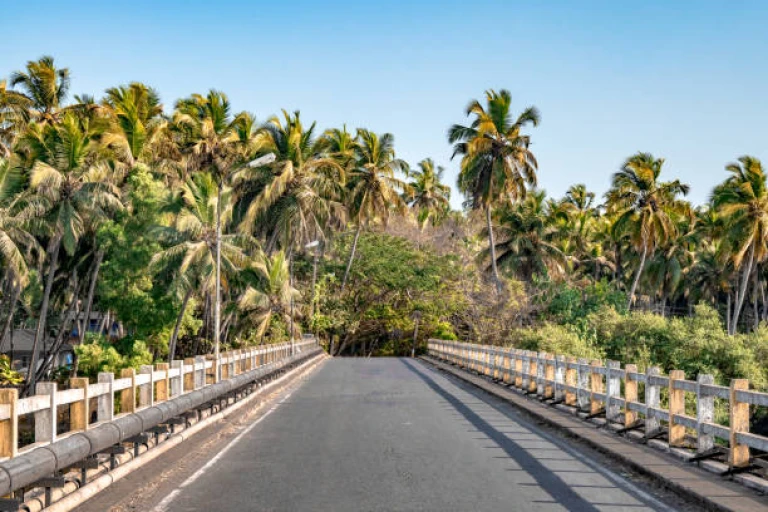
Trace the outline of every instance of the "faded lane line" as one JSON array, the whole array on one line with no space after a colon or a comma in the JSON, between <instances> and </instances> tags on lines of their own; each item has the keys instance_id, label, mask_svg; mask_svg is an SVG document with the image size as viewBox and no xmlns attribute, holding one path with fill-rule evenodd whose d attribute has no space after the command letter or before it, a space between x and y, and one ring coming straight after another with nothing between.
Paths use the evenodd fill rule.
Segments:
<instances>
[{"instance_id":1,"label":"faded lane line","mask_svg":"<svg viewBox=\"0 0 768 512\"><path fill-rule=\"evenodd\" d=\"M170 493L153 508L151 512L165 512L173 500L180 494L182 489L193 483L217 462L238 442L247 434L272 413L291 396L292 392L290 392L265 413L246 428L226 445L221 451L198 470L189 477L176 489Z\"/></svg>"}]
</instances>

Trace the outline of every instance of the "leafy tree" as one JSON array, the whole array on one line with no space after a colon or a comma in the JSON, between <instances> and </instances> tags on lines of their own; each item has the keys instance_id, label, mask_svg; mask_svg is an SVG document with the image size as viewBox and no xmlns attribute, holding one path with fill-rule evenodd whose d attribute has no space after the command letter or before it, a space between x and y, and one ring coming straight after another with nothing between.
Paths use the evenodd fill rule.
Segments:
<instances>
[{"instance_id":1,"label":"leafy tree","mask_svg":"<svg viewBox=\"0 0 768 512\"><path fill-rule=\"evenodd\" d=\"M453 156L462 155L461 168L458 182L459 190L468 196L467 203L472 209L485 210L492 272L498 293L502 291L502 282L499 276L492 223L492 209L495 204L507 201L515 201L524 197L526 193L526 186L535 186L537 179L536 172L538 164L530 148L530 136L522 132L527 125L537 126L540 119L538 110L534 107L527 108L515 119L511 112L511 93L503 89L499 92L492 90L486 91L486 108L476 100L472 101L466 109L466 116L474 116L470 126L454 125L449 130L448 141L455 146Z\"/></svg>"},{"instance_id":2,"label":"leafy tree","mask_svg":"<svg viewBox=\"0 0 768 512\"><path fill-rule=\"evenodd\" d=\"M444 170L440 165L436 168L432 159L427 158L418 163L418 168L408 172L410 180L409 184L410 192L407 198L410 205L416 212L419 223L423 227L429 219L436 219L441 217L449 210L450 188L441 182Z\"/></svg>"},{"instance_id":3,"label":"leafy tree","mask_svg":"<svg viewBox=\"0 0 768 512\"><path fill-rule=\"evenodd\" d=\"M629 295L629 308L634 301L636 290L649 255L653 255L656 248L677 236L676 216L690 215L689 207L686 202L679 201L678 196L687 194L689 187L678 180L660 183L659 178L664 160L654 158L650 153L638 153L627 160L620 171L613 176L612 186L607 195L610 207L616 211L617 217L613 227L614 233L627 233L635 248L642 254Z\"/></svg>"},{"instance_id":4,"label":"leafy tree","mask_svg":"<svg viewBox=\"0 0 768 512\"><path fill-rule=\"evenodd\" d=\"M242 313L248 323L255 326L255 336L262 341L269 331L275 321L282 321L286 325L291 324L291 305L299 299L300 293L290 282L289 265L285 255L281 250L270 256L259 254L251 264L252 269L257 273L255 282L246 288L238 302L238 308ZM300 335L299 325L294 325L293 337Z\"/></svg>"},{"instance_id":5,"label":"leafy tree","mask_svg":"<svg viewBox=\"0 0 768 512\"><path fill-rule=\"evenodd\" d=\"M768 258L768 191L765 174L760 161L754 157L742 156L737 163L728 164L725 169L733 175L713 191L713 203L719 214L723 216L727 224L726 242L729 247L735 268L741 270L741 275L736 302L730 324L731 334L735 334L754 265Z\"/></svg>"},{"instance_id":6,"label":"leafy tree","mask_svg":"<svg viewBox=\"0 0 768 512\"><path fill-rule=\"evenodd\" d=\"M394 144L394 137L387 133L380 136L366 129L359 129L357 135L359 142L355 168L350 174L348 189L348 208L357 225L354 240L342 282L341 291L345 289L351 267L354 260L360 234L364 225L377 220L386 223L391 209L404 210L405 204L399 193L407 189L407 185L395 176L395 172L406 168L405 162L395 157Z\"/></svg>"}]
</instances>

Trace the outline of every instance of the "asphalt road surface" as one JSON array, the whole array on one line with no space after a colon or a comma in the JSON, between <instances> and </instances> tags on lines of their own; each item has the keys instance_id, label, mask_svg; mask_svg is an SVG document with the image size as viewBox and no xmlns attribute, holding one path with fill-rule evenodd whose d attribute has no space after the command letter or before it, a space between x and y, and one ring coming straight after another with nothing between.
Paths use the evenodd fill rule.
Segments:
<instances>
[{"instance_id":1,"label":"asphalt road surface","mask_svg":"<svg viewBox=\"0 0 768 512\"><path fill-rule=\"evenodd\" d=\"M566 440L541 430L513 408L449 377L414 359L343 359L330 360L296 389L282 397L268 412L241 427L226 444L219 445L206 463L156 501L154 512L211 511L520 511L616 511L673 510L637 484L598 462L595 455L569 445Z\"/></svg>"}]
</instances>

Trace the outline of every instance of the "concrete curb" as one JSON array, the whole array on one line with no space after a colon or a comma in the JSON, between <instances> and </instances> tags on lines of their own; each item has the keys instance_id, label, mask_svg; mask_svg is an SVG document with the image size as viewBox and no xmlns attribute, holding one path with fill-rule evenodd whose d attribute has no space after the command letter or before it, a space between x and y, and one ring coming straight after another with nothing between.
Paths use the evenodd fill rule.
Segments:
<instances>
[{"instance_id":1,"label":"concrete curb","mask_svg":"<svg viewBox=\"0 0 768 512\"><path fill-rule=\"evenodd\" d=\"M695 502L707 510L735 512L768 512L768 501L763 500L749 490L735 483L721 480L706 472L691 466L684 466L672 458L649 448L597 429L593 425L564 412L524 396L483 376L473 374L428 356L421 356L423 361L521 409L539 421L564 433L570 437L579 440L591 448L615 460L624 466L687 499Z\"/></svg>"},{"instance_id":2,"label":"concrete curb","mask_svg":"<svg viewBox=\"0 0 768 512\"><path fill-rule=\"evenodd\" d=\"M42 510L49 512L68 512L129 474L145 465L164 453L187 440L196 434L231 415L251 403L255 399L263 397L265 393L275 390L287 381L302 377L313 371L320 364L329 358L325 353L321 352L292 370L265 385L255 392L238 402L200 421L194 425L178 433L171 435L167 440L136 458L93 480L83 487L60 499L44 510L39 500L26 504L31 512ZM39 503L40 508L31 506L34 502ZM260 407L248 412L250 414L260 409Z\"/></svg>"}]
</instances>

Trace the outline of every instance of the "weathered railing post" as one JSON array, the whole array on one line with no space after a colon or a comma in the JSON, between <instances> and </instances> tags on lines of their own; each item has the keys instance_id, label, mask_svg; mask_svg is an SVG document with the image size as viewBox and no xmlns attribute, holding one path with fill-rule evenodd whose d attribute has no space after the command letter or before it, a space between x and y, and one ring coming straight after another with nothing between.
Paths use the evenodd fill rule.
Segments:
<instances>
[{"instance_id":1,"label":"weathered railing post","mask_svg":"<svg viewBox=\"0 0 768 512\"><path fill-rule=\"evenodd\" d=\"M659 367L653 366L647 368L646 372L645 395L646 414L645 423L645 435L648 437L656 433L660 427L660 422L653 409L658 409L660 405L660 386L654 380L660 373Z\"/></svg>"},{"instance_id":2,"label":"weathered railing post","mask_svg":"<svg viewBox=\"0 0 768 512\"><path fill-rule=\"evenodd\" d=\"M114 374L110 372L100 372L97 378L99 383L103 383L107 385L108 389L107 393L98 396L97 401L97 420L100 422L113 420L114 416Z\"/></svg>"},{"instance_id":3,"label":"weathered railing post","mask_svg":"<svg viewBox=\"0 0 768 512\"><path fill-rule=\"evenodd\" d=\"M564 397L565 391L564 387L565 383L565 367L566 363L565 356L559 355L555 355L555 364L554 377L555 381L554 388L554 397L556 401L564 401Z\"/></svg>"},{"instance_id":4,"label":"weathered railing post","mask_svg":"<svg viewBox=\"0 0 768 512\"><path fill-rule=\"evenodd\" d=\"M49 406L45 409L38 411L34 413L35 435L35 443L46 442L51 443L55 441L57 436L57 428L56 416L57 406L56 402L57 382L40 382L36 384L35 391L35 395L47 395L49 398Z\"/></svg>"},{"instance_id":5,"label":"weathered railing post","mask_svg":"<svg viewBox=\"0 0 768 512\"><path fill-rule=\"evenodd\" d=\"M545 369L547 362L547 354L544 352L537 352L536 355L536 389L535 387L536 395L540 398L542 398L544 394L544 377Z\"/></svg>"},{"instance_id":6,"label":"weathered railing post","mask_svg":"<svg viewBox=\"0 0 768 512\"><path fill-rule=\"evenodd\" d=\"M627 427L634 424L637 420L637 413L630 408L632 403L636 403L638 400L638 384L636 376L632 375L637 373L637 365L633 364L627 364L625 367L625 378L624 397L625 401L624 410L624 426Z\"/></svg>"},{"instance_id":7,"label":"weathered railing post","mask_svg":"<svg viewBox=\"0 0 768 512\"><path fill-rule=\"evenodd\" d=\"M135 370L132 368L125 368L121 370L121 378L130 378L131 380L130 386L121 391L121 412L126 413L131 413L135 411L136 401L136 387Z\"/></svg>"},{"instance_id":8,"label":"weathered railing post","mask_svg":"<svg viewBox=\"0 0 768 512\"><path fill-rule=\"evenodd\" d=\"M538 353L530 350L529 354L529 375L528 388L527 390L529 394L535 394L538 389L539 364L538 359Z\"/></svg>"},{"instance_id":9,"label":"weathered railing post","mask_svg":"<svg viewBox=\"0 0 768 512\"><path fill-rule=\"evenodd\" d=\"M578 360L573 357L568 357L566 360L565 381L566 385L570 387L578 388L578 370L570 365L578 364ZM565 394L565 404L569 406L573 406L577 405L577 393L571 389L566 389Z\"/></svg>"},{"instance_id":10,"label":"weathered railing post","mask_svg":"<svg viewBox=\"0 0 768 512\"><path fill-rule=\"evenodd\" d=\"M203 356L196 356L195 359L195 385L194 389L198 389L205 386L207 381L206 369L206 365L207 359ZM214 363L214 370L216 367Z\"/></svg>"},{"instance_id":11,"label":"weathered railing post","mask_svg":"<svg viewBox=\"0 0 768 512\"><path fill-rule=\"evenodd\" d=\"M9 414L9 418L5 420L0 421L0 457L15 457L18 452L18 412L17 408L18 394L18 390L13 388L0 389L0 405L8 406Z\"/></svg>"},{"instance_id":12,"label":"weathered railing post","mask_svg":"<svg viewBox=\"0 0 768 512\"><path fill-rule=\"evenodd\" d=\"M140 374L145 374L149 376L149 382L140 386L139 389L139 407L142 408L152 406L154 402L154 386L153 365L141 365L139 371Z\"/></svg>"},{"instance_id":13,"label":"weathered railing post","mask_svg":"<svg viewBox=\"0 0 768 512\"><path fill-rule=\"evenodd\" d=\"M512 381L512 372L511 374L512 362L511 356L512 348L505 348L503 354L504 373L503 374L503 383L509 385Z\"/></svg>"},{"instance_id":14,"label":"weathered railing post","mask_svg":"<svg viewBox=\"0 0 768 512\"><path fill-rule=\"evenodd\" d=\"M170 392L173 397L177 397L184 393L184 360L173 360L170 365L171 369L178 372L177 376L171 380L171 390Z\"/></svg>"},{"instance_id":15,"label":"weathered railing post","mask_svg":"<svg viewBox=\"0 0 768 512\"><path fill-rule=\"evenodd\" d=\"M522 389L524 384L524 380L523 376L526 371L526 365L523 351L519 349L514 349L514 362L515 374L514 378L515 388Z\"/></svg>"},{"instance_id":16,"label":"weathered railing post","mask_svg":"<svg viewBox=\"0 0 768 512\"><path fill-rule=\"evenodd\" d=\"M589 410L590 398L590 374L591 376L589 361L585 358L580 358L578 361L578 388L577 392L578 408L582 411Z\"/></svg>"},{"instance_id":17,"label":"weathered railing post","mask_svg":"<svg viewBox=\"0 0 768 512\"><path fill-rule=\"evenodd\" d=\"M168 400L169 396L169 390L170 386L169 381L169 375L168 371L171 366L167 363L158 363L154 366L156 371L165 371L165 377L161 379L156 381L155 388L156 386L155 393L156 391L155 400L156 402L160 402Z\"/></svg>"},{"instance_id":18,"label":"weathered railing post","mask_svg":"<svg viewBox=\"0 0 768 512\"><path fill-rule=\"evenodd\" d=\"M703 385L713 385L715 381L713 375L703 374L697 375L697 389L696 393L697 411L697 452L702 453L710 450L714 448L714 436L703 432L703 423L714 423L714 412L715 400L713 396L705 392L702 388Z\"/></svg>"},{"instance_id":19,"label":"weathered railing post","mask_svg":"<svg viewBox=\"0 0 768 512\"><path fill-rule=\"evenodd\" d=\"M605 365L606 371L606 399L605 403L606 419L608 422L619 421L620 407L615 398L620 398L621 388L621 380L620 376L614 374L614 370L620 370L620 362L611 360L607 360Z\"/></svg>"},{"instance_id":20,"label":"weathered railing post","mask_svg":"<svg viewBox=\"0 0 768 512\"><path fill-rule=\"evenodd\" d=\"M675 415L681 415L685 414L685 394L684 390L678 388L675 383L677 381L685 379L685 373L681 370L671 370L669 373L669 420L668 424L669 432L668 438L670 447L683 446L685 439L685 427L677 422Z\"/></svg>"},{"instance_id":21,"label":"weathered railing post","mask_svg":"<svg viewBox=\"0 0 768 512\"><path fill-rule=\"evenodd\" d=\"M730 428L729 443L730 447L729 462L729 466L734 467L740 467L748 465L750 460L750 451L748 445L738 443L738 433L749 433L749 404L739 401L737 397L737 391L747 391L749 387L748 379L732 379L730 386Z\"/></svg>"},{"instance_id":22,"label":"weathered railing post","mask_svg":"<svg viewBox=\"0 0 768 512\"><path fill-rule=\"evenodd\" d=\"M522 388L525 392L529 392L531 380L531 370L532 364L530 351L525 351L522 355Z\"/></svg>"},{"instance_id":23,"label":"weathered railing post","mask_svg":"<svg viewBox=\"0 0 768 512\"><path fill-rule=\"evenodd\" d=\"M554 355L547 353L544 355L544 359L543 386L544 384L543 396L545 400L550 399L554 397L555 381L555 360Z\"/></svg>"},{"instance_id":24,"label":"weathered railing post","mask_svg":"<svg viewBox=\"0 0 768 512\"><path fill-rule=\"evenodd\" d=\"M83 389L83 399L71 403L70 408L70 431L82 431L87 430L90 416L89 411L89 395L88 390L89 378L70 378L70 389Z\"/></svg>"},{"instance_id":25,"label":"weathered railing post","mask_svg":"<svg viewBox=\"0 0 768 512\"><path fill-rule=\"evenodd\" d=\"M602 408L602 402L596 394L603 394L603 379L601 374L597 370L603 366L600 360L592 360L590 364L590 414L597 414Z\"/></svg>"}]
</instances>

